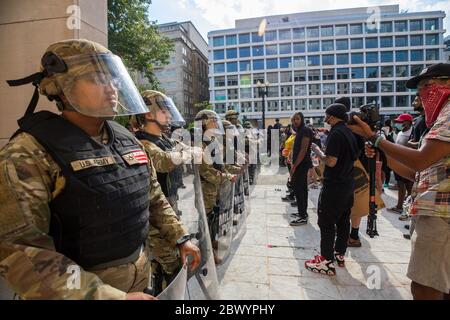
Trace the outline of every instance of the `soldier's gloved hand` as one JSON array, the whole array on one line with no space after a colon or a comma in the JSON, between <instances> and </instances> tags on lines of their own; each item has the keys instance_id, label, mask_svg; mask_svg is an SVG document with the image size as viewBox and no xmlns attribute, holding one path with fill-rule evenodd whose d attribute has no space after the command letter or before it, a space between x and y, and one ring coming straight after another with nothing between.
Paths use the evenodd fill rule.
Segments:
<instances>
[{"instance_id":1,"label":"soldier's gloved hand","mask_svg":"<svg viewBox=\"0 0 450 320\"><path fill-rule=\"evenodd\" d=\"M192 260L190 266L190 270L192 271L196 269L200 263L201 259L200 249L189 240L184 242L178 246L180 251L181 259L183 266L186 262L187 256L190 255L192 256Z\"/></svg>"},{"instance_id":2,"label":"soldier's gloved hand","mask_svg":"<svg viewBox=\"0 0 450 320\"><path fill-rule=\"evenodd\" d=\"M158 300L157 298L151 295L141 292L131 292L126 294L126 300Z\"/></svg>"}]
</instances>

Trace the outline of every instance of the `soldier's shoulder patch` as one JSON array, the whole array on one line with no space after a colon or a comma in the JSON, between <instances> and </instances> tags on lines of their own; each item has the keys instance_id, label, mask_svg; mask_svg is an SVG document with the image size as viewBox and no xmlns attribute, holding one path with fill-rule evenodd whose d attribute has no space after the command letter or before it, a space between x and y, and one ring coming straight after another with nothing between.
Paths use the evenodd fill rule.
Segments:
<instances>
[{"instance_id":1,"label":"soldier's shoulder patch","mask_svg":"<svg viewBox=\"0 0 450 320\"><path fill-rule=\"evenodd\" d=\"M130 165L139 164L146 164L149 162L148 159L146 152L142 150L136 150L122 156L125 161Z\"/></svg>"}]
</instances>

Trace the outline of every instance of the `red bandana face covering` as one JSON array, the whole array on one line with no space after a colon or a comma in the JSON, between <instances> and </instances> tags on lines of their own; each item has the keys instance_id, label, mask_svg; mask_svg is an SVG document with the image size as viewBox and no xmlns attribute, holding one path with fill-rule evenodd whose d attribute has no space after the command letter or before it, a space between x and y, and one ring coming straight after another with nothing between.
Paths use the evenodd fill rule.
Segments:
<instances>
[{"instance_id":1,"label":"red bandana face covering","mask_svg":"<svg viewBox=\"0 0 450 320\"><path fill-rule=\"evenodd\" d=\"M425 114L425 118L427 127L430 127L436 120L444 104L450 96L450 87L446 85L438 84L431 84L433 85L428 85L421 89L419 93L424 108Z\"/></svg>"}]
</instances>

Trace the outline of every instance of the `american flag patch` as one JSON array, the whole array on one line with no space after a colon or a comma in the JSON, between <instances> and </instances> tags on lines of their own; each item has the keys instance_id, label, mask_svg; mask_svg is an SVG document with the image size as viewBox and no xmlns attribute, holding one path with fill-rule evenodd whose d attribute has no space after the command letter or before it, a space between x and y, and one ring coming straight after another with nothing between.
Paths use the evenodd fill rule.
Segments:
<instances>
[{"instance_id":1,"label":"american flag patch","mask_svg":"<svg viewBox=\"0 0 450 320\"><path fill-rule=\"evenodd\" d=\"M125 161L130 165L139 164L147 164L148 162L147 154L143 151L141 150L137 150L122 156Z\"/></svg>"}]
</instances>

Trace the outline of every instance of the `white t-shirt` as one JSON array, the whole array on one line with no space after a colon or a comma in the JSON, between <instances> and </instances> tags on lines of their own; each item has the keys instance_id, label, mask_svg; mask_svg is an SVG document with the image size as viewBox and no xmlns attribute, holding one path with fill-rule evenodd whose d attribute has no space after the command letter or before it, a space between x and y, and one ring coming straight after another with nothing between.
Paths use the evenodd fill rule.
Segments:
<instances>
[{"instance_id":1,"label":"white t-shirt","mask_svg":"<svg viewBox=\"0 0 450 320\"><path fill-rule=\"evenodd\" d=\"M411 128L405 132L404 131L400 131L397 136L396 140L396 144L401 144L399 145L407 146L407 143L410 139L411 134L412 130L412 128Z\"/></svg>"}]
</instances>

